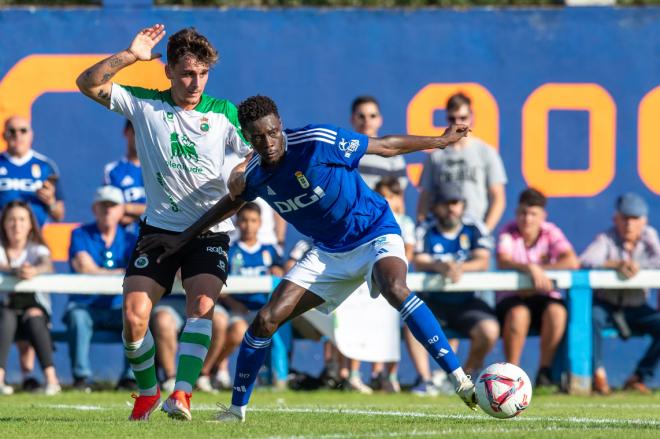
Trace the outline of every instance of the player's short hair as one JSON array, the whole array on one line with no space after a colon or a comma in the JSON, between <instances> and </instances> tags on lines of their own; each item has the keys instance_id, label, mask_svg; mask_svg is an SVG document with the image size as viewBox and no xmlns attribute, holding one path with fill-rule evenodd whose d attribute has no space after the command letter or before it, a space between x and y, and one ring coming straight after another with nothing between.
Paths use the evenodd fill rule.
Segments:
<instances>
[{"instance_id":1,"label":"player's short hair","mask_svg":"<svg viewBox=\"0 0 660 439\"><path fill-rule=\"evenodd\" d=\"M237 216L239 217L245 212L249 211L256 212L261 218L261 209L259 205L257 203L253 202L248 202L238 211Z\"/></svg>"},{"instance_id":2,"label":"player's short hair","mask_svg":"<svg viewBox=\"0 0 660 439\"><path fill-rule=\"evenodd\" d=\"M189 55L193 56L198 62L211 66L215 64L219 59L219 55L217 51L205 36L196 31L192 26L181 30L170 36L167 45L167 56L168 64L173 65L177 64L179 60Z\"/></svg>"},{"instance_id":3,"label":"player's short hair","mask_svg":"<svg viewBox=\"0 0 660 439\"><path fill-rule=\"evenodd\" d=\"M391 192L396 195L403 195L403 190L400 183L398 178L390 176L386 176L377 182L374 188L375 192L381 193L382 189L386 188Z\"/></svg>"},{"instance_id":4,"label":"player's short hair","mask_svg":"<svg viewBox=\"0 0 660 439\"><path fill-rule=\"evenodd\" d=\"M249 123L253 122L269 115L276 115L279 119L279 113L275 102L269 97L261 95L257 95L249 97L239 104L238 109L238 117L240 125L244 128Z\"/></svg>"},{"instance_id":5,"label":"player's short hair","mask_svg":"<svg viewBox=\"0 0 660 439\"><path fill-rule=\"evenodd\" d=\"M445 110L449 112L458 110L461 106L466 105L471 111L471 100L468 96L461 92L459 92L449 97L446 104Z\"/></svg>"},{"instance_id":6,"label":"player's short hair","mask_svg":"<svg viewBox=\"0 0 660 439\"><path fill-rule=\"evenodd\" d=\"M547 202L547 198L543 193L536 189L530 187L521 192L518 204L530 207L537 206L545 209Z\"/></svg>"},{"instance_id":7,"label":"player's short hair","mask_svg":"<svg viewBox=\"0 0 660 439\"><path fill-rule=\"evenodd\" d=\"M366 95L362 95L364 96L359 96L354 99L351 105L351 112L352 114L356 112L357 108L361 105L369 103L376 105L380 110L380 106L378 101L372 96Z\"/></svg>"}]
</instances>

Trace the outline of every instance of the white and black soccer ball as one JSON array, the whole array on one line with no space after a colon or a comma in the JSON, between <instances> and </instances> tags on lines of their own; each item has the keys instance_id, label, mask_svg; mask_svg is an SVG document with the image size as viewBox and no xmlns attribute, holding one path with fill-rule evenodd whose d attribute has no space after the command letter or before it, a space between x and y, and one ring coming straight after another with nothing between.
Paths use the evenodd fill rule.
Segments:
<instances>
[{"instance_id":1,"label":"white and black soccer ball","mask_svg":"<svg viewBox=\"0 0 660 439\"><path fill-rule=\"evenodd\" d=\"M530 380L525 371L513 364L502 362L493 364L484 369L475 381L477 402L484 411L491 416L502 419L515 417L527 408L531 402L532 396L532 388Z\"/></svg>"}]
</instances>

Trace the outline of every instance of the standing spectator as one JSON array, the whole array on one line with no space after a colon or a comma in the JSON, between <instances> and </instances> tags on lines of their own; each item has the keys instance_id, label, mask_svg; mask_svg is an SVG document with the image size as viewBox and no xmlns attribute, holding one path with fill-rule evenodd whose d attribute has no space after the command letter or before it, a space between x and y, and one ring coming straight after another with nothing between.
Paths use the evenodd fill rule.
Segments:
<instances>
[{"instance_id":1,"label":"standing spectator","mask_svg":"<svg viewBox=\"0 0 660 439\"><path fill-rule=\"evenodd\" d=\"M494 231L501 218L506 205L504 185L508 182L501 158L493 148L474 136L464 138L442 150L435 150L430 154L424 167L420 182L421 192L418 207L418 222L424 222L429 214L430 204L434 198L433 194L440 190L441 186L448 183L458 184L466 197L466 214L479 221L483 221L490 232ZM458 123L472 126L473 116L470 99L461 92L450 97L446 105L447 122L451 125Z\"/></svg>"},{"instance_id":2,"label":"standing spectator","mask_svg":"<svg viewBox=\"0 0 660 439\"><path fill-rule=\"evenodd\" d=\"M124 128L124 133L127 143L126 156L120 160L109 163L105 166L103 184L114 186L122 190L124 197L124 215L120 222L124 226L128 226L132 224L136 224L145 211L146 198L141 167L136 148L135 132L131 121L127 119Z\"/></svg>"},{"instance_id":3,"label":"standing spectator","mask_svg":"<svg viewBox=\"0 0 660 439\"><path fill-rule=\"evenodd\" d=\"M593 313L593 342L594 390L601 394L609 394L610 391L602 358L602 329L613 326L618 330L621 338L626 339L634 333L651 335L652 342L629 379L625 383L624 388L646 394L652 393L645 384L653 375L660 358L660 312L652 308L647 302L648 292L644 290L610 290L594 290ZM634 277L640 269L660 269L660 241L656 230L648 224L648 205L638 194L626 193L617 198L613 227L599 234L579 258L584 268L594 268L615 269L626 279Z\"/></svg>"},{"instance_id":4,"label":"standing spectator","mask_svg":"<svg viewBox=\"0 0 660 439\"><path fill-rule=\"evenodd\" d=\"M407 186L408 182L406 170L406 161L402 155L387 158L374 154L365 154L360 161L358 169L363 179L371 189L374 189L377 183L382 179L386 177L393 177L398 179L400 186L404 191ZM360 96L355 98L351 106L351 125L356 132L372 137L378 137L378 133L383 124L383 120L379 104L375 98L370 96Z\"/></svg>"},{"instance_id":5,"label":"standing spectator","mask_svg":"<svg viewBox=\"0 0 660 439\"><path fill-rule=\"evenodd\" d=\"M567 312L560 292L555 289L552 281L546 275L545 270L570 270L579 268L579 263L572 246L563 233L555 224L546 221L546 198L541 192L530 187L520 194L515 220L505 226L499 237L497 247L497 256L498 268L506 270L515 270L530 276L534 287L529 291L498 292L496 312L501 323L506 361L515 364L519 364L525 341L530 328L540 331L540 365L536 380L536 386L551 386L550 369L555 353L565 331Z\"/></svg>"},{"instance_id":6,"label":"standing spectator","mask_svg":"<svg viewBox=\"0 0 660 439\"><path fill-rule=\"evenodd\" d=\"M59 186L59 170L53 161L32 149L33 137L33 132L28 120L18 116L12 116L5 121L3 136L7 144L7 150L0 155L0 209L15 199L22 199L29 204L36 217L41 228L49 217L55 221L61 221L64 216L64 205L61 190Z\"/></svg>"},{"instance_id":7,"label":"standing spectator","mask_svg":"<svg viewBox=\"0 0 660 439\"><path fill-rule=\"evenodd\" d=\"M124 198L121 190L113 186L102 186L96 190L93 201L92 210L96 221L78 227L72 232L69 253L69 261L72 272L97 275L123 274L127 265L135 243L135 236L119 226L124 214ZM90 391L92 373L89 354L92 336L95 330L113 331L120 335L122 330L122 295L73 295L70 299L64 319L68 332L69 351L74 381L74 389ZM132 380L129 369L125 369L118 384L119 388L132 387Z\"/></svg>"},{"instance_id":8,"label":"standing spectator","mask_svg":"<svg viewBox=\"0 0 660 439\"><path fill-rule=\"evenodd\" d=\"M488 270L490 253L493 246L492 239L481 224L463 218L465 207L465 196L458 185L447 184L434 194L435 198L432 208L433 218L418 227L414 263L417 270L429 273L439 273L451 282L458 282L465 272L484 271ZM465 363L466 373L477 376L483 364L484 358L493 348L499 336L499 326L494 312L487 304L473 293L456 293L428 294L423 297L443 326L457 332L471 340L469 355ZM438 393L432 381L427 352L406 327L404 332L411 356L420 378L420 384L413 388L412 392L421 395L434 395Z\"/></svg>"},{"instance_id":9,"label":"standing spectator","mask_svg":"<svg viewBox=\"0 0 660 439\"><path fill-rule=\"evenodd\" d=\"M269 275L282 276L283 272L281 256L276 248L272 245L263 245L257 238L259 229L261 225L261 211L259 205L253 202L247 202L237 214L237 223L240 234L239 241L230 246L228 253L229 265L229 273L233 275L254 276ZM230 309L229 326L225 343L218 359L219 364L228 358L231 354L241 343L248 327L258 312L268 300L268 293L258 293L256 294L238 294L221 297L222 302ZM278 355L286 355L286 349L281 349L283 342L278 333L273 339L273 351L278 350ZM286 383L287 376L283 374L278 374L276 370L274 383L280 387ZM287 359L280 359L280 362L285 362L288 370Z\"/></svg>"},{"instance_id":10,"label":"standing spectator","mask_svg":"<svg viewBox=\"0 0 660 439\"><path fill-rule=\"evenodd\" d=\"M5 373L8 353L15 336L25 337L35 350L47 382L44 391L48 395L59 393L61 389L53 363L53 347L48 322L51 311L49 295L42 293L0 293L0 357L0 394L6 395L13 393L13 388L5 384ZM15 200L6 205L0 217L0 272L16 276L20 279L29 279L39 274L52 272L53 268L50 258L50 252L44 242L35 216L27 203L20 200Z\"/></svg>"}]
</instances>

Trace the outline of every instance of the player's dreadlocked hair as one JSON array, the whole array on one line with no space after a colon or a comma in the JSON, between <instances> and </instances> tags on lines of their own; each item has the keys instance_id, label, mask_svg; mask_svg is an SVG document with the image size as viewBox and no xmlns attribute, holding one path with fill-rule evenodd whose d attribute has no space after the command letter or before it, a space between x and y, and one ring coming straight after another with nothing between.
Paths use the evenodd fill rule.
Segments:
<instances>
[{"instance_id":1,"label":"player's dreadlocked hair","mask_svg":"<svg viewBox=\"0 0 660 439\"><path fill-rule=\"evenodd\" d=\"M249 123L260 119L265 116L272 115L279 117L278 109L274 101L269 97L260 95L256 95L248 98L239 104L238 109L238 117L240 125L244 127Z\"/></svg>"},{"instance_id":2,"label":"player's dreadlocked hair","mask_svg":"<svg viewBox=\"0 0 660 439\"><path fill-rule=\"evenodd\" d=\"M167 52L168 64L173 66L181 59L188 55L193 56L199 62L211 66L215 64L219 58L218 52L207 39L206 37L197 32L195 28L189 27L179 31L169 37L167 48Z\"/></svg>"}]
</instances>

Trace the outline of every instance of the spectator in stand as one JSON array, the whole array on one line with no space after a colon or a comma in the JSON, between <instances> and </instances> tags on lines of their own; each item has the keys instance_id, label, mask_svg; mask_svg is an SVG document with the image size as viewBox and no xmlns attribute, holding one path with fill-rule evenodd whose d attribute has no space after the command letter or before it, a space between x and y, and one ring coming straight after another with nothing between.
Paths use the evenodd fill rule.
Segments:
<instances>
[{"instance_id":1,"label":"spectator in stand","mask_svg":"<svg viewBox=\"0 0 660 439\"><path fill-rule=\"evenodd\" d=\"M406 254L408 261L412 261L415 243L415 228L414 221L405 214L404 190L400 183L402 177L389 176L385 176L375 184L374 190L384 197L388 203L401 230ZM401 391L398 379L398 362L384 363L373 363L370 387L376 390L382 390L388 393L397 393ZM355 376L359 371L360 362L356 360L350 360L350 376ZM385 300L382 296L375 300Z\"/></svg>"},{"instance_id":2,"label":"spectator in stand","mask_svg":"<svg viewBox=\"0 0 660 439\"><path fill-rule=\"evenodd\" d=\"M408 183L406 166L406 162L402 155L387 158L373 154L365 154L360 161L358 169L363 179L371 189L374 189L377 183L382 179L386 177L393 177L399 180L400 186L404 191ZM355 132L361 133L371 137L378 137L378 133L383 124L383 120L379 105L376 99L370 96L360 96L355 98L351 106L351 124Z\"/></svg>"},{"instance_id":3,"label":"spectator in stand","mask_svg":"<svg viewBox=\"0 0 660 439\"><path fill-rule=\"evenodd\" d=\"M237 215L237 223L240 235L239 241L230 246L228 254L229 266L229 273L233 275L254 276L269 275L283 276L283 263L279 252L274 245L262 244L257 237L261 224L261 210L258 204L249 201L239 211ZM248 327L256 315L257 311L268 301L268 293L259 293L255 294L235 294L222 297L223 304L229 308L230 312L229 326L225 342L217 362L223 362L240 345ZM278 331L273 338L272 351L278 351L277 355L286 355L286 349L280 349L283 344ZM275 370L274 384L281 388L286 384L287 376L281 376ZM279 361L286 363L288 368L288 359L280 357Z\"/></svg>"},{"instance_id":4,"label":"spectator in stand","mask_svg":"<svg viewBox=\"0 0 660 439\"><path fill-rule=\"evenodd\" d=\"M168 393L173 392L176 382L176 356L179 336L186 319L185 309L186 304L185 295L167 295L152 310L151 328L156 348L156 358L166 378L161 385L162 389ZM195 385L200 391L212 393L216 391L211 378L212 370L216 364L221 350L224 345L228 324L228 313L220 304L216 304L212 322L212 328L211 343L200 374ZM215 379L219 388L226 389L231 388L231 380L228 369L228 361L219 364Z\"/></svg>"},{"instance_id":5,"label":"spectator in stand","mask_svg":"<svg viewBox=\"0 0 660 439\"><path fill-rule=\"evenodd\" d=\"M28 120L18 116L12 116L5 121L3 136L7 144L7 150L0 155L0 209L15 199L22 199L29 204L36 217L41 228L49 217L56 222L64 218L64 204L61 190L59 186L59 170L53 161L32 149L33 137L33 132Z\"/></svg>"},{"instance_id":6,"label":"spectator in stand","mask_svg":"<svg viewBox=\"0 0 660 439\"><path fill-rule=\"evenodd\" d=\"M579 262L571 244L557 226L547 221L546 197L536 189L528 188L520 194L515 220L505 226L499 236L497 247L497 261L499 269L519 271L530 276L534 288L526 291L498 292L496 312L501 323L506 361L518 365L528 332L532 328L540 332L540 365L536 380L536 386L552 386L550 368L557 348L564 334L567 317L567 312L560 292L556 290L551 279L546 275L546 270L570 270L579 268Z\"/></svg>"},{"instance_id":7,"label":"spectator in stand","mask_svg":"<svg viewBox=\"0 0 660 439\"><path fill-rule=\"evenodd\" d=\"M92 208L96 221L78 227L72 232L69 253L69 261L72 272L94 275L120 275L124 273L136 240L135 236L119 225L124 215L124 197L121 190L113 186L106 185L98 188L95 193ZM122 333L122 295L72 295L63 319L67 326L69 350L75 390L92 391L92 373L89 354L92 336L95 330L115 331L118 335ZM117 386L117 388L133 388L134 381L127 364Z\"/></svg>"},{"instance_id":8,"label":"spectator in stand","mask_svg":"<svg viewBox=\"0 0 660 439\"><path fill-rule=\"evenodd\" d=\"M49 295L42 293L0 293L0 395L7 395L13 393L13 388L5 384L5 373L8 353L15 336L26 339L35 350L46 379L44 394L53 395L61 392L53 361L53 346L48 326L51 309ZM28 203L20 200L13 200L6 205L0 217L0 272L16 276L20 279L30 279L39 274L53 272L49 248L44 243L36 218Z\"/></svg>"},{"instance_id":9,"label":"spectator in stand","mask_svg":"<svg viewBox=\"0 0 660 439\"><path fill-rule=\"evenodd\" d=\"M451 282L458 282L464 273L488 270L490 255L493 244L492 239L481 223L463 217L466 203L464 194L459 186L454 184L447 184L434 194L435 198L432 207L433 218L418 227L414 263L417 270L429 273L438 273ZM499 326L494 311L482 300L473 293L447 293L441 294L425 293L424 299L443 326L471 339L469 356L464 364L466 373L477 376L483 365L484 358L493 348L499 336ZM436 396L439 390L432 381L427 352L406 328L404 332L412 359L419 376L419 384L412 389L413 394Z\"/></svg>"},{"instance_id":10,"label":"spectator in stand","mask_svg":"<svg viewBox=\"0 0 660 439\"><path fill-rule=\"evenodd\" d=\"M468 136L442 150L438 149L432 152L425 163L420 182L421 189L417 219L421 224L427 218L435 192L439 191L444 184L453 183L460 186L466 198L466 214L476 220L484 222L490 233L494 232L506 207L505 188L507 178L501 158L494 148L474 136ZM470 98L459 92L449 98L446 105L447 120L449 124L466 124L472 127L473 117Z\"/></svg>"},{"instance_id":11,"label":"spectator in stand","mask_svg":"<svg viewBox=\"0 0 660 439\"><path fill-rule=\"evenodd\" d=\"M120 160L109 163L105 166L103 184L114 186L122 190L124 197L124 215L120 223L124 226L129 226L138 223L145 210L146 197L140 163L137 154L135 136L135 132L131 121L127 119L124 128L124 135L127 143L126 156Z\"/></svg>"},{"instance_id":12,"label":"spectator in stand","mask_svg":"<svg viewBox=\"0 0 660 439\"><path fill-rule=\"evenodd\" d=\"M634 390L644 394L652 393L645 383L652 377L660 359L660 312L652 308L648 303L648 292L644 290L594 290L592 318L593 322L593 339L594 391L601 394L611 394L602 357L602 329L614 326L622 339L626 339L634 333L650 335L652 339L651 343L641 360L637 364L635 371L624 384L624 389ZM640 269L660 269L660 242L657 231L648 224L648 205L638 194L626 193L617 198L613 222L613 227L599 234L579 258L584 268L615 269L626 279L634 277Z\"/></svg>"}]
</instances>

